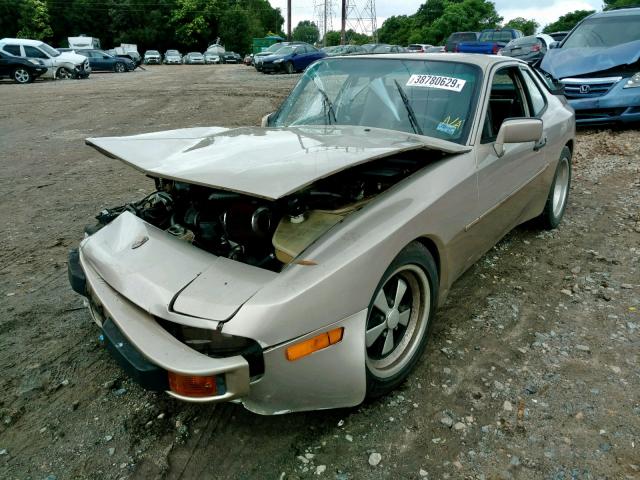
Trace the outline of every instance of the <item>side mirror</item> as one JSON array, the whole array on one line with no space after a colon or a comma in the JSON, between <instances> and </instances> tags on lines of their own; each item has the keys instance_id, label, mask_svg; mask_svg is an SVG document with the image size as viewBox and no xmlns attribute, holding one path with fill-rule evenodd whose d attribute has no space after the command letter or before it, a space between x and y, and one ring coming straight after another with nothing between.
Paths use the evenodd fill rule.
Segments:
<instances>
[{"instance_id":1,"label":"side mirror","mask_svg":"<svg viewBox=\"0 0 640 480\"><path fill-rule=\"evenodd\" d=\"M110 57L106 55L103 55L103 59L109 59Z\"/></svg>"},{"instance_id":2,"label":"side mirror","mask_svg":"<svg viewBox=\"0 0 640 480\"><path fill-rule=\"evenodd\" d=\"M549 49L552 49L559 48L560 44L560 42L556 41L552 42L551 42L549 46Z\"/></svg>"},{"instance_id":3,"label":"side mirror","mask_svg":"<svg viewBox=\"0 0 640 480\"><path fill-rule=\"evenodd\" d=\"M543 132L543 123L541 119L533 118L515 118L505 120L502 124L499 131L494 145L494 149L498 157L504 156L504 144L515 143L538 142L542 136Z\"/></svg>"},{"instance_id":4,"label":"side mirror","mask_svg":"<svg viewBox=\"0 0 640 480\"><path fill-rule=\"evenodd\" d=\"M268 127L270 118L273 114L273 112L262 117L261 123L261 127L264 128Z\"/></svg>"}]
</instances>

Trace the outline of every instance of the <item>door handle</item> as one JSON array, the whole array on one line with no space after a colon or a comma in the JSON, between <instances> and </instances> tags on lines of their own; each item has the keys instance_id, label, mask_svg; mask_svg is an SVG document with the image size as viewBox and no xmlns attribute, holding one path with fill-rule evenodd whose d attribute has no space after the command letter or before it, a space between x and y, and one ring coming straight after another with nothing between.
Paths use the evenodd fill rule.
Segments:
<instances>
[{"instance_id":1,"label":"door handle","mask_svg":"<svg viewBox=\"0 0 640 480\"><path fill-rule=\"evenodd\" d=\"M538 151L547 145L547 137L544 137L540 142L535 145L533 149L534 151Z\"/></svg>"}]
</instances>

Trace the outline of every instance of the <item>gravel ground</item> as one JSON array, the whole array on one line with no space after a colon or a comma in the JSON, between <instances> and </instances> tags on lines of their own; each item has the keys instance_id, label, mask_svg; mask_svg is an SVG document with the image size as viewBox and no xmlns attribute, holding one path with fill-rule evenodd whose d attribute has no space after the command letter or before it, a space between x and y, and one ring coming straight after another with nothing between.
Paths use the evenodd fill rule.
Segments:
<instances>
[{"instance_id":1,"label":"gravel ground","mask_svg":"<svg viewBox=\"0 0 640 480\"><path fill-rule=\"evenodd\" d=\"M521 225L457 281L445 306L438 313L428 350L407 382L392 395L356 408L260 418L236 405L187 405L143 390L128 380L98 343L98 330L91 322L79 296L70 291L66 276L66 254L82 237L82 227L102 208L138 198L151 187L148 178L84 146L83 138L204 125L238 126L258 123L261 116L275 109L298 76L264 76L245 66L158 67L127 74L96 74L86 81L40 82L24 87L0 81L0 215L0 302L0 478L32 479L217 478L405 478L640 479L640 143L637 129L579 131L574 159L574 179L564 223L552 233Z\"/></svg>"}]
</instances>

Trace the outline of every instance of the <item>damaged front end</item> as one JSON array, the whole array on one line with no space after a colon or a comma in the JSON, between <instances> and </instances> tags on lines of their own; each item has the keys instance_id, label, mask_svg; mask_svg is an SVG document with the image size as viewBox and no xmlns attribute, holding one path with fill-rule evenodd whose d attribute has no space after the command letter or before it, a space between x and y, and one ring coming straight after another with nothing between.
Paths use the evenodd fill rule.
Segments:
<instances>
[{"instance_id":1,"label":"damaged front end","mask_svg":"<svg viewBox=\"0 0 640 480\"><path fill-rule=\"evenodd\" d=\"M333 228L424 167L452 153L463 152L466 148L438 140L431 146L408 134L361 129L347 140L324 128L290 132L271 129L228 131L219 128L163 133L164 157L159 157L158 133L124 139L93 139L89 142L109 156L116 157L144 171L153 180L154 191L140 200L98 212L96 224L89 226L78 251L70 252L68 277L74 290L87 297L93 319L102 329L106 345L123 368L146 389L165 391L181 400L218 402L237 399L259 413L282 413L290 405L273 392L286 383L285 377L299 374L300 367L309 368L307 360L293 364L287 361L283 350L290 344L322 333L324 327L293 339L283 331L280 343L228 334L224 327L253 296L293 266L313 267L314 262L304 258L305 250ZM310 384L308 397L300 396L297 410L357 404L362 400L365 388L349 388L360 380L344 374L344 386L337 382L330 402L313 394L316 385ZM314 361L334 369L348 361L365 364L350 352L363 350L360 337L351 334L327 355L316 355ZM265 141L264 136L275 136L279 149L256 160L256 169L248 168L256 155L251 141ZM359 329L367 311L342 319L326 319L335 328ZM262 164L272 164L269 172L259 171ZM270 368L269 382L261 381ZM222 146L227 160L218 157ZM264 181L269 175L278 180L268 183ZM360 369L352 368L353 375L361 375ZM372 140L361 142L361 134Z\"/></svg>"},{"instance_id":2,"label":"damaged front end","mask_svg":"<svg viewBox=\"0 0 640 480\"><path fill-rule=\"evenodd\" d=\"M541 69L555 82L563 87L565 96L576 113L576 122L581 125L615 123L627 123L640 121L640 40L605 48L582 47L570 48L558 48L549 50L541 64ZM640 21L636 28L640 28Z\"/></svg>"}]
</instances>

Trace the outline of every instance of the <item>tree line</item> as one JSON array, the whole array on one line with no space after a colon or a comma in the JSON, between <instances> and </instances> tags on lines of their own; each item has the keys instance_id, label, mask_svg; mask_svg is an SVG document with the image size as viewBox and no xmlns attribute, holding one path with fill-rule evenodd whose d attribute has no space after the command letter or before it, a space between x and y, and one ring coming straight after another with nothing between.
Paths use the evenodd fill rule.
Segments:
<instances>
[{"instance_id":1,"label":"tree line","mask_svg":"<svg viewBox=\"0 0 640 480\"><path fill-rule=\"evenodd\" d=\"M137 44L140 51L155 49L163 51L172 47L182 51L195 50L202 51L219 38L228 50L244 53L249 51L254 37L263 37L269 34L282 34L284 19L280 10L271 6L268 0L0 0L0 38L15 37L39 39L60 47L67 46L67 37L83 34L99 38L104 49L127 42Z\"/></svg>"},{"instance_id":2,"label":"tree line","mask_svg":"<svg viewBox=\"0 0 640 480\"><path fill-rule=\"evenodd\" d=\"M39 39L60 47L67 46L67 37L82 34L99 38L105 48L125 43L136 43L139 50L176 48L182 50L203 50L218 39L229 50L245 53L250 50L252 38L275 34L284 36L282 30L284 19L279 8L273 8L267 0L0 0L0 38L15 37ZM498 13L493 2L485 0L426 0L414 14L388 17L376 32L378 42L402 45L413 43L427 43L440 46L453 31L478 31L499 26L520 29L526 36L535 33L540 26L535 20L518 17L502 25L503 18ZM594 11L579 10L562 15L557 21L543 27L545 33L568 30ZM318 42L322 36L313 22L306 20L299 23L292 33L293 39L310 43ZM360 44L371 42L371 37L351 30L346 32L347 43ZM639 0L604 0L604 9L633 5ZM326 45L339 45L341 32L329 31L326 40Z\"/></svg>"}]
</instances>

